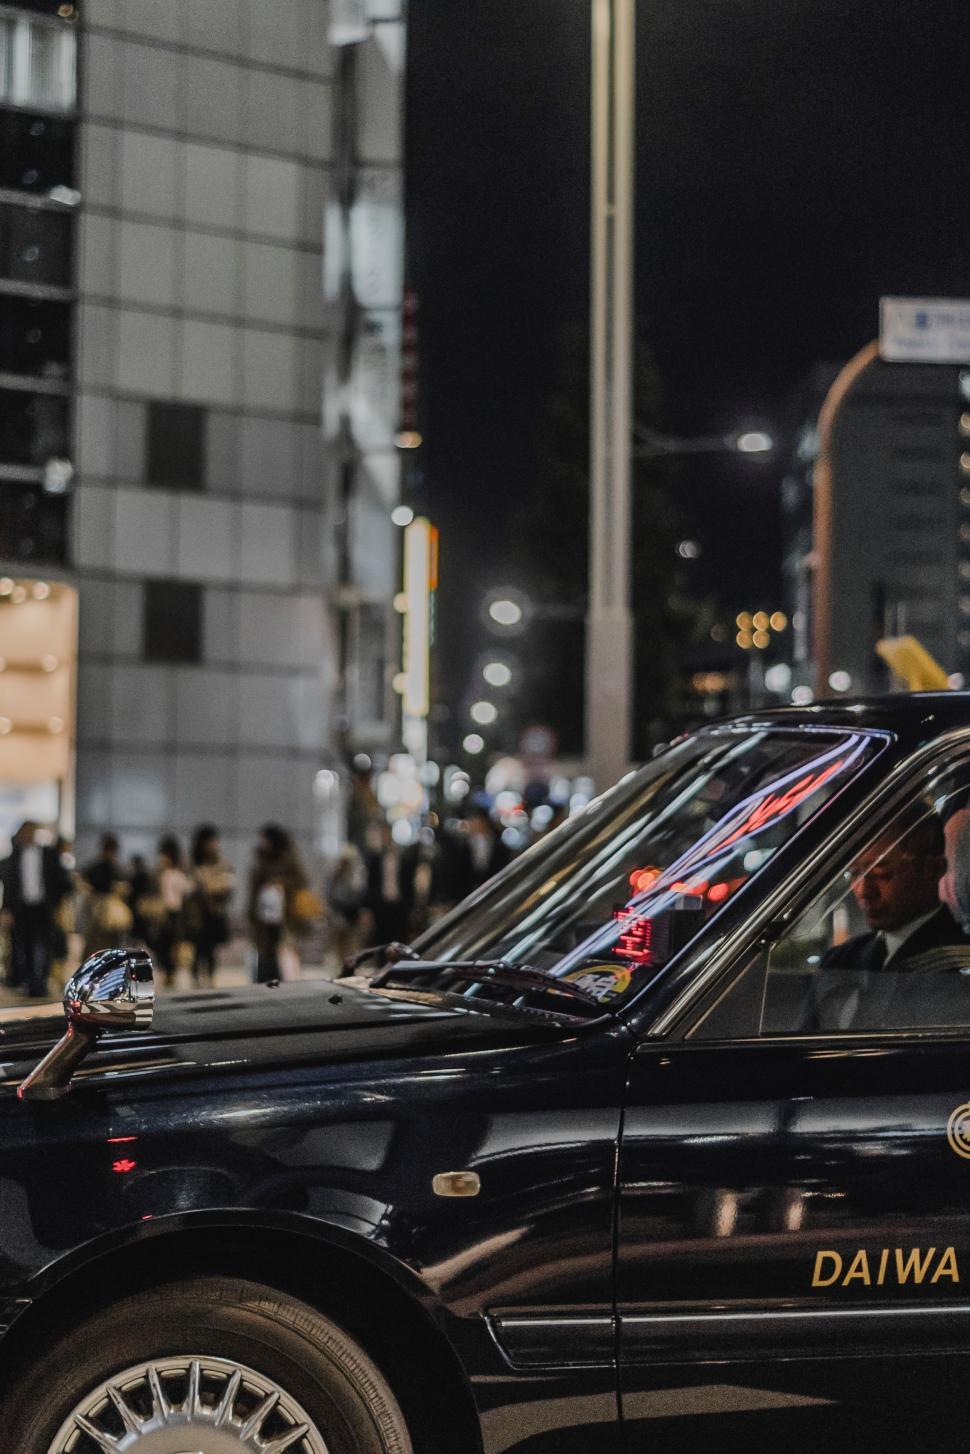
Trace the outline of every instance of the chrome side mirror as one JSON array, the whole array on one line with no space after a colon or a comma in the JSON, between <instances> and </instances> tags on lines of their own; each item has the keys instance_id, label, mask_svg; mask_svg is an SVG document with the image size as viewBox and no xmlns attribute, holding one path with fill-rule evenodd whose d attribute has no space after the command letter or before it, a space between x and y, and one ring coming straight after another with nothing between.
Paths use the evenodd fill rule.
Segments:
<instances>
[{"instance_id":1,"label":"chrome side mirror","mask_svg":"<svg viewBox=\"0 0 970 1454\"><path fill-rule=\"evenodd\" d=\"M103 1031L147 1030L152 1022L155 1000L153 963L146 950L112 948L91 956L76 972L65 988L63 1002L68 1025L65 1034L17 1089L20 1099L57 1099L68 1093L73 1074Z\"/></svg>"}]
</instances>

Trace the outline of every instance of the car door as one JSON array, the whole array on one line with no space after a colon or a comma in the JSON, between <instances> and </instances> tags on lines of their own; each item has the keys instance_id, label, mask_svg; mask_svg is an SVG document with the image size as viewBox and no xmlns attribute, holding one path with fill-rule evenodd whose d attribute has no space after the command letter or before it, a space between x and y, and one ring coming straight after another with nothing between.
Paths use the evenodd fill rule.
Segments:
<instances>
[{"instance_id":1,"label":"car door","mask_svg":"<svg viewBox=\"0 0 970 1454\"><path fill-rule=\"evenodd\" d=\"M708 1429L718 1448L845 1448L862 1438L943 1451L963 1444L961 1402L955 1398L970 1370L970 946L938 949L919 967L938 1007L918 1024L886 1022L821 1031L806 1012L824 955L817 952L819 926L847 935L850 907L835 878L779 940L750 949L727 975L727 988L668 1039L643 1039L631 1057L621 1146L617 1288L622 1410L628 1451L688 1449ZM937 992L944 979L952 995L941 1000ZM913 786L922 802L926 783Z\"/></svg>"}]
</instances>

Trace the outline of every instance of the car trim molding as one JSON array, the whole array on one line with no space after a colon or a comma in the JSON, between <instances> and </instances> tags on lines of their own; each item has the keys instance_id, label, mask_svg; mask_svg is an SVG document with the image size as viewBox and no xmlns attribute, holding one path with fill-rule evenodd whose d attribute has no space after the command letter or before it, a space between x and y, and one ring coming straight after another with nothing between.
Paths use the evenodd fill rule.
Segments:
<instances>
[{"instance_id":1,"label":"car trim molding","mask_svg":"<svg viewBox=\"0 0 970 1454\"><path fill-rule=\"evenodd\" d=\"M898 1353L910 1345L918 1349L965 1348L970 1319L970 1302L941 1301L933 1306L910 1304L903 1306L785 1308L768 1306L740 1311L709 1311L694 1313L627 1313L620 1316L621 1361L630 1364L661 1361L697 1362L726 1357L746 1361L796 1356L845 1355L848 1351L883 1355L889 1348Z\"/></svg>"},{"instance_id":2,"label":"car trim molding","mask_svg":"<svg viewBox=\"0 0 970 1454\"><path fill-rule=\"evenodd\" d=\"M587 1316L551 1316L547 1314L493 1313L488 1316L488 1325L499 1350L510 1366L516 1369L579 1367L611 1367L615 1361L616 1326L613 1314L604 1311Z\"/></svg>"}]
</instances>

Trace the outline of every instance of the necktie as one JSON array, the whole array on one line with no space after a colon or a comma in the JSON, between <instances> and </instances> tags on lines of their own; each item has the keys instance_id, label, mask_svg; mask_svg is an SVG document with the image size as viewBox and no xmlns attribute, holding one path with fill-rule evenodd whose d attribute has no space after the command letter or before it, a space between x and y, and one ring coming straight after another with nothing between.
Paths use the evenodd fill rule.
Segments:
<instances>
[{"instance_id":1,"label":"necktie","mask_svg":"<svg viewBox=\"0 0 970 1454\"><path fill-rule=\"evenodd\" d=\"M888 945L884 935L879 933L872 944L867 959L866 968L871 971L878 971L884 968L888 957Z\"/></svg>"}]
</instances>

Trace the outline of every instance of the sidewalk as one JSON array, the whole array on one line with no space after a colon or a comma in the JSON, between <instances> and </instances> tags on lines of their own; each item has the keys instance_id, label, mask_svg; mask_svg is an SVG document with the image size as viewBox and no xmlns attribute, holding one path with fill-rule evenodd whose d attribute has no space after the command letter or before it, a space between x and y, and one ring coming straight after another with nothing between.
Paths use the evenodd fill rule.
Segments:
<instances>
[{"instance_id":1,"label":"sidewalk","mask_svg":"<svg viewBox=\"0 0 970 1454\"><path fill-rule=\"evenodd\" d=\"M245 961L233 959L217 969L212 988L224 989L249 985L253 982ZM196 988L190 971L185 970L178 973L175 986L169 989L161 981L161 976L156 978L156 994L160 997L170 994L185 994ZM0 985L0 1010L18 1006L35 1006L46 1003ZM334 978L337 972L336 965L303 965L301 978L309 980L325 980ZM61 997L63 989L52 980L48 1002L58 1002Z\"/></svg>"}]
</instances>

